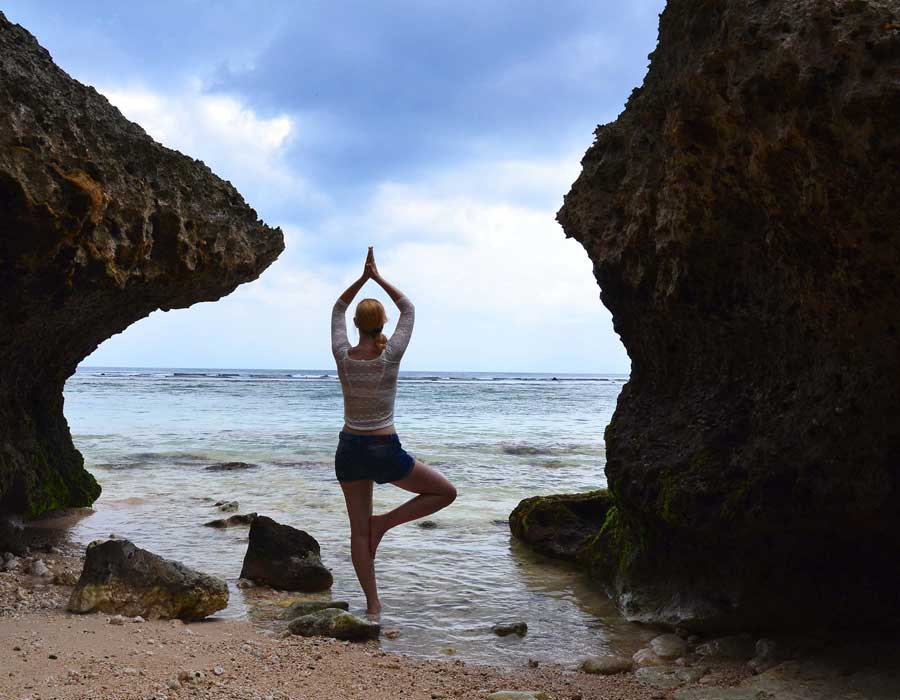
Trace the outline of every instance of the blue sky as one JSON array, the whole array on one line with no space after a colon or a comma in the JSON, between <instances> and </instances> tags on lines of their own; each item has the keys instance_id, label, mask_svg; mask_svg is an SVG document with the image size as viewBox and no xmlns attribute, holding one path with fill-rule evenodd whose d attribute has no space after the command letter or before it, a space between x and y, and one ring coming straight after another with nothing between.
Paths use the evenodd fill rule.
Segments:
<instances>
[{"instance_id":1,"label":"blue sky","mask_svg":"<svg viewBox=\"0 0 900 700\"><path fill-rule=\"evenodd\" d=\"M597 125L614 119L645 74L664 0L494 2L156 2L17 0L3 4L8 18L27 27L70 75L93 86L161 143L206 161L219 176L232 181L264 220L285 230L287 249L263 276L220 301L166 313L157 312L101 345L85 365L302 368L330 368L328 322L333 299L359 274L367 245L374 245L382 273L417 303L417 327L404 361L404 369L578 372L627 372L630 364L600 300L587 255L553 220ZM371 285L360 295L387 298Z\"/></svg>"}]
</instances>

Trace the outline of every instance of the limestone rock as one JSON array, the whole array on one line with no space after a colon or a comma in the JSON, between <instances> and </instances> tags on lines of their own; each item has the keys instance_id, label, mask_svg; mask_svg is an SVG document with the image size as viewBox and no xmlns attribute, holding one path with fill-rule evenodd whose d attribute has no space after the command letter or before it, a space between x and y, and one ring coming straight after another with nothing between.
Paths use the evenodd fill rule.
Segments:
<instances>
[{"instance_id":1,"label":"limestone rock","mask_svg":"<svg viewBox=\"0 0 900 700\"><path fill-rule=\"evenodd\" d=\"M729 0L670 0L660 18L659 41L645 79L616 121L599 127L558 217L567 235L582 243L633 368L605 434L607 482L614 502L599 533L583 546L578 559L610 592L628 618L710 632L748 629L895 628L900 615L898 536L900 529L900 394L896 380L900 357L900 144L900 2L896 0Z\"/></svg>"},{"instance_id":2,"label":"limestone rock","mask_svg":"<svg viewBox=\"0 0 900 700\"><path fill-rule=\"evenodd\" d=\"M629 672L633 669L634 663L632 660L621 656L609 655L611 656L601 656L589 657L583 661L580 667L583 672L591 674L608 675L612 675Z\"/></svg>"},{"instance_id":3,"label":"limestone rock","mask_svg":"<svg viewBox=\"0 0 900 700\"><path fill-rule=\"evenodd\" d=\"M512 622L498 623L492 626L491 630L495 635L503 637L515 634L522 638L527 633L528 627L524 621L516 621Z\"/></svg>"},{"instance_id":4,"label":"limestone rock","mask_svg":"<svg viewBox=\"0 0 900 700\"><path fill-rule=\"evenodd\" d=\"M146 619L167 619L198 620L226 607L229 597L227 585L223 580L195 571L178 562L165 559L138 547L125 539L92 542L87 549L83 571L70 597L68 610L78 613L100 612L131 617L140 616Z\"/></svg>"},{"instance_id":5,"label":"limestone rock","mask_svg":"<svg viewBox=\"0 0 900 700\"><path fill-rule=\"evenodd\" d=\"M80 361L106 339L158 309L168 310L223 297L243 282L255 279L283 250L282 232L264 225L231 184L218 178L202 163L158 144L92 88L77 82L54 64L51 57L24 28L9 22L0 12L0 345L0 511L34 516L51 509L90 505L100 493L100 486L84 468L82 455L75 449L63 411L63 386Z\"/></svg>"},{"instance_id":6,"label":"limestone rock","mask_svg":"<svg viewBox=\"0 0 900 700\"><path fill-rule=\"evenodd\" d=\"M672 633L660 635L651 640L650 647L655 654L662 659L671 660L681 657L686 653L688 648L686 642L678 636Z\"/></svg>"},{"instance_id":7,"label":"limestone rock","mask_svg":"<svg viewBox=\"0 0 900 700\"><path fill-rule=\"evenodd\" d=\"M249 542L240 576L277 589L310 592L315 592L329 589L333 582L332 573L321 563L319 543L313 537L304 531L280 524L265 516L257 516L251 525L249 533Z\"/></svg>"},{"instance_id":8,"label":"limestone rock","mask_svg":"<svg viewBox=\"0 0 900 700\"><path fill-rule=\"evenodd\" d=\"M290 620L322 610L331 608L345 610L349 610L349 603L342 601L296 601L283 611L280 616L282 620Z\"/></svg>"},{"instance_id":9,"label":"limestone rock","mask_svg":"<svg viewBox=\"0 0 900 700\"><path fill-rule=\"evenodd\" d=\"M236 514L231 516L226 519L216 519L204 523L204 526L222 529L230 527L251 525L257 516L257 513L244 514Z\"/></svg>"},{"instance_id":10,"label":"limestone rock","mask_svg":"<svg viewBox=\"0 0 900 700\"><path fill-rule=\"evenodd\" d=\"M612 501L605 489L582 494L531 497L522 501L509 515L509 526L513 535L539 553L556 558L573 560L578 550L602 525Z\"/></svg>"},{"instance_id":11,"label":"limestone rock","mask_svg":"<svg viewBox=\"0 0 900 700\"><path fill-rule=\"evenodd\" d=\"M239 471L257 468L258 465L250 463L240 462L234 461L236 462L219 462L205 467L205 470L210 471Z\"/></svg>"},{"instance_id":12,"label":"limestone rock","mask_svg":"<svg viewBox=\"0 0 900 700\"><path fill-rule=\"evenodd\" d=\"M325 608L296 618L289 624L288 629L292 634L306 637L317 636L330 637L347 641L362 641L379 638L381 628L379 624L362 619L344 610L335 608Z\"/></svg>"},{"instance_id":13,"label":"limestone rock","mask_svg":"<svg viewBox=\"0 0 900 700\"><path fill-rule=\"evenodd\" d=\"M749 660L755 655L756 646L752 638L747 635L733 635L709 640L698 646L695 651L698 655L704 656L743 660Z\"/></svg>"}]
</instances>

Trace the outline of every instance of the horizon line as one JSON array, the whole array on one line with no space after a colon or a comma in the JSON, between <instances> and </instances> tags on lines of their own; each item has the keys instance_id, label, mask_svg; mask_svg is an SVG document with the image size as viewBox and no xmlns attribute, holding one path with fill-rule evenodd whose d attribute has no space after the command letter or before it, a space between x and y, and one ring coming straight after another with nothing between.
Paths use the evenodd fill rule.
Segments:
<instances>
[{"instance_id":1,"label":"horizon line","mask_svg":"<svg viewBox=\"0 0 900 700\"><path fill-rule=\"evenodd\" d=\"M311 368L297 367L293 368L251 367L239 367L229 366L225 367L213 366L178 366L174 365L158 366L94 365L85 365L79 364L75 369L116 369L139 370L163 370L167 369L190 370L244 370L279 371L288 372L301 370L321 372L337 372L336 368ZM606 371L545 371L523 370L457 370L439 369L417 370L407 369L400 372L442 372L465 373L499 373L508 374L512 373L529 374L551 374L610 375L630 376L630 372Z\"/></svg>"}]
</instances>

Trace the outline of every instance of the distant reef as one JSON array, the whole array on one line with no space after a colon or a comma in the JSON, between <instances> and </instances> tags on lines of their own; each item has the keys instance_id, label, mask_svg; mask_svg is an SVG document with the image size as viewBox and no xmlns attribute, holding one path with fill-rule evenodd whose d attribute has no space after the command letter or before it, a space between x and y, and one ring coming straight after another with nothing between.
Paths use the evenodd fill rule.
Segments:
<instances>
[{"instance_id":1,"label":"distant reef","mask_svg":"<svg viewBox=\"0 0 900 700\"><path fill-rule=\"evenodd\" d=\"M33 516L55 508L90 505L100 494L100 486L84 468L82 455L75 449L63 411L63 386L78 364L103 341L159 308L165 310L218 299L256 277L284 250L281 230L265 226L230 183L217 178L205 164L158 144L91 87L80 84L55 65L51 57L23 27L10 23L0 12L0 513Z\"/></svg>"},{"instance_id":2,"label":"distant reef","mask_svg":"<svg viewBox=\"0 0 900 700\"><path fill-rule=\"evenodd\" d=\"M618 120L600 127L558 217L567 235L581 242L592 260L601 295L633 363L605 437L608 494L593 496L603 523L570 554L607 587L627 617L698 629L831 629L863 626L900 627L900 245L900 1L886 0L671 0L660 17L659 41L642 87L634 90ZM559 498L525 502L511 517L514 533L527 533L528 519L540 523L539 540L545 550L565 553L548 532L548 512L562 512L565 531L581 532L572 521L579 509Z\"/></svg>"}]
</instances>

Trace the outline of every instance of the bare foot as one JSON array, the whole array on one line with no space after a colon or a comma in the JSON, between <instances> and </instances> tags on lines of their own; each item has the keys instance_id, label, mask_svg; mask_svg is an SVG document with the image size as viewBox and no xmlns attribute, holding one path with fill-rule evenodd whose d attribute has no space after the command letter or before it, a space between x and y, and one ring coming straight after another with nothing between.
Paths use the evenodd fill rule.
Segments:
<instances>
[{"instance_id":1,"label":"bare foot","mask_svg":"<svg viewBox=\"0 0 900 700\"><path fill-rule=\"evenodd\" d=\"M367 606L366 615L367 619L379 619L382 609L380 602L376 606Z\"/></svg>"},{"instance_id":2,"label":"bare foot","mask_svg":"<svg viewBox=\"0 0 900 700\"><path fill-rule=\"evenodd\" d=\"M386 531L384 515L371 515L369 523L370 528L369 539L369 546L370 554L374 560L376 555L377 549L383 536Z\"/></svg>"}]
</instances>

